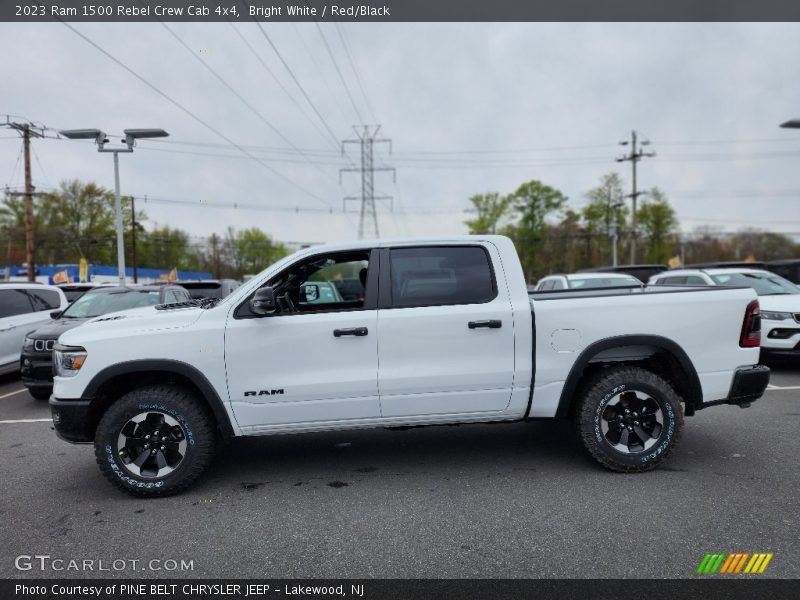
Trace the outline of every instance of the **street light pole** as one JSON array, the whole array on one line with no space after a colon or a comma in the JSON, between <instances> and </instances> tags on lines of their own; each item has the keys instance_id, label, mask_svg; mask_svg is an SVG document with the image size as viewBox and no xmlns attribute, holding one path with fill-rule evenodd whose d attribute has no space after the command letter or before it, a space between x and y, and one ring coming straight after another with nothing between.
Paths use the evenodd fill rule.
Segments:
<instances>
[{"instance_id":1,"label":"street light pole","mask_svg":"<svg viewBox=\"0 0 800 600\"><path fill-rule=\"evenodd\" d=\"M785 128L789 128L800 129L800 119L794 119L787 121L780 126L780 127Z\"/></svg>"},{"instance_id":2,"label":"street light pole","mask_svg":"<svg viewBox=\"0 0 800 600\"><path fill-rule=\"evenodd\" d=\"M112 148L108 149L104 147L108 140L106 134L98 129L85 129L83 130L70 130L60 131L61 134L70 139L94 139L98 147L98 153L113 153L114 161L115 195L115 219L117 243L118 267L119 282L120 286L124 286L126 282L124 237L119 176L119 162L118 157L119 153L133 153L135 139L145 138L168 137L168 133L161 129L124 129L125 138L121 141L126 145L122 148Z\"/></svg>"}]
</instances>

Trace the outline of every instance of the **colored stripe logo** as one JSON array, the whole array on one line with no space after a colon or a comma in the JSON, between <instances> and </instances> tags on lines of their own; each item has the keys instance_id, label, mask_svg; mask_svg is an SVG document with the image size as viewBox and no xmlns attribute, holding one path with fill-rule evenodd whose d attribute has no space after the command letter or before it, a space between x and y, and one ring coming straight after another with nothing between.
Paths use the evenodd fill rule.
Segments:
<instances>
[{"instance_id":1,"label":"colored stripe logo","mask_svg":"<svg viewBox=\"0 0 800 600\"><path fill-rule=\"evenodd\" d=\"M748 553L706 553L696 570L696 574L762 574L765 570L773 557L773 553Z\"/></svg>"}]
</instances>

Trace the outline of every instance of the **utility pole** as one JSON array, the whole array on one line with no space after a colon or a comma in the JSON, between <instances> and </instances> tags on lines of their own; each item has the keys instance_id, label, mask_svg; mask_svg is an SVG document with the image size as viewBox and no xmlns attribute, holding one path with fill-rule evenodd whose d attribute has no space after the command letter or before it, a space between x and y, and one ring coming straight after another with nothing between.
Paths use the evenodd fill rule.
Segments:
<instances>
[{"instance_id":1,"label":"utility pole","mask_svg":"<svg viewBox=\"0 0 800 600\"><path fill-rule=\"evenodd\" d=\"M630 161L632 166L632 193L626 197L631 198L632 202L632 214L630 244L630 264L635 264L636 260L636 252L637 230L636 218L637 212L637 197L643 193L637 190L637 163L644 158L657 156L655 152L646 152L641 148L637 148L638 138L637 131L632 131L630 142L626 140L619 143L623 146L631 145L631 149L630 153L616 159L619 162ZM640 146L647 146L651 143L646 140L642 140Z\"/></svg>"},{"instance_id":2,"label":"utility pole","mask_svg":"<svg viewBox=\"0 0 800 600\"><path fill-rule=\"evenodd\" d=\"M391 139L376 139L376 137L381 125L364 125L360 128L353 126L358 139L343 140L342 145L342 154L345 155L345 144L360 144L361 156L361 164L360 168L353 167L340 169L340 184L342 172L357 172L361 174L361 197L352 196L344 198L345 210L347 201L356 200L361 201L358 238L362 240L366 237L379 238L379 231L375 204L375 200L392 200L391 196L380 195L376 196L374 192L374 171L392 171L396 182L396 170L392 167L375 167L373 161L373 148L376 143L389 143L389 154L391 154ZM367 227L371 227L371 231L367 232ZM391 203L390 210L394 210Z\"/></svg>"},{"instance_id":3,"label":"utility pole","mask_svg":"<svg viewBox=\"0 0 800 600\"><path fill-rule=\"evenodd\" d=\"M617 249L618 239L617 216L617 210L623 205L620 203L613 203L611 206L611 223L609 226L609 232L612 239L612 266L614 267L618 266L618 254Z\"/></svg>"},{"instance_id":4,"label":"utility pole","mask_svg":"<svg viewBox=\"0 0 800 600\"><path fill-rule=\"evenodd\" d=\"M135 196L130 196L131 203L132 225L131 238L132 236L132 259L133 281L134 283L138 283L137 263L136 244L136 225L135 202Z\"/></svg>"},{"instance_id":5,"label":"utility pole","mask_svg":"<svg viewBox=\"0 0 800 600\"><path fill-rule=\"evenodd\" d=\"M12 128L22 134L23 142L25 185L25 222L27 277L29 282L35 282L35 256L34 233L33 200L35 189L32 183L30 152L30 143L31 137L44 137L44 130L40 127L36 127L31 123L12 122L8 116L5 124L0 125Z\"/></svg>"}]
</instances>

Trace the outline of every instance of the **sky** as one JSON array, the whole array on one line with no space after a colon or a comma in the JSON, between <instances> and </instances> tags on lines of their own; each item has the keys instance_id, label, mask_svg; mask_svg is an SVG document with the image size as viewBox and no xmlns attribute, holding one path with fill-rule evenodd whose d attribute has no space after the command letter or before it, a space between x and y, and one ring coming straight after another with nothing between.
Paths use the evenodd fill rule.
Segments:
<instances>
[{"instance_id":1,"label":"sky","mask_svg":"<svg viewBox=\"0 0 800 600\"><path fill-rule=\"evenodd\" d=\"M658 155L639 162L639 188L661 187L677 211L683 233L704 225L732 232L745 226L800 235L800 130L781 129L778 124L800 116L797 58L800 54L800 24L602 23L282 23L62 24L2 23L0 27L1 79L0 114L44 124L52 137L61 129L98 128L108 133L112 147L126 128L163 128L171 134L165 141L140 141L133 154L120 154L121 187L149 217L144 227L171 225L198 236L255 226L284 242L333 242L358 237L359 203L342 199L360 195L360 175L339 169L359 166L359 146L347 143L344 157L340 141L357 138L353 125L381 124L379 136L392 141L375 145L375 166L396 168L375 173L375 192L394 199L377 201L380 237L464 234L470 195L483 192L509 193L533 178L560 189L577 211L587 202L585 194L605 173L618 172L630 186L630 164L614 161L628 149L619 145L635 129ZM40 192L72 177L114 188L112 156L98 153L91 142L34 139L33 180ZM12 130L0 128L0 185L20 188L24 184L20 140Z\"/></svg>"}]
</instances>

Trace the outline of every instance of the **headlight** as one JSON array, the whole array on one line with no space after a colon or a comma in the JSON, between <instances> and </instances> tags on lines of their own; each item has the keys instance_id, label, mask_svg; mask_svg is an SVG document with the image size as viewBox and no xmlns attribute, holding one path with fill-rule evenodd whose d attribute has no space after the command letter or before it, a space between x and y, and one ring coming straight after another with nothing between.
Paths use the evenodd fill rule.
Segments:
<instances>
[{"instance_id":1,"label":"headlight","mask_svg":"<svg viewBox=\"0 0 800 600\"><path fill-rule=\"evenodd\" d=\"M23 347L23 351L29 351L33 350L34 346L34 340L26 336L24 340Z\"/></svg>"},{"instance_id":2,"label":"headlight","mask_svg":"<svg viewBox=\"0 0 800 600\"><path fill-rule=\"evenodd\" d=\"M84 364L87 357L87 352L82 348L64 348L54 350L54 366L56 375L63 377L71 377L75 376Z\"/></svg>"},{"instance_id":3,"label":"headlight","mask_svg":"<svg viewBox=\"0 0 800 600\"><path fill-rule=\"evenodd\" d=\"M761 310L761 317L762 319L779 321L793 318L792 313L787 312L783 312L769 311Z\"/></svg>"}]
</instances>

